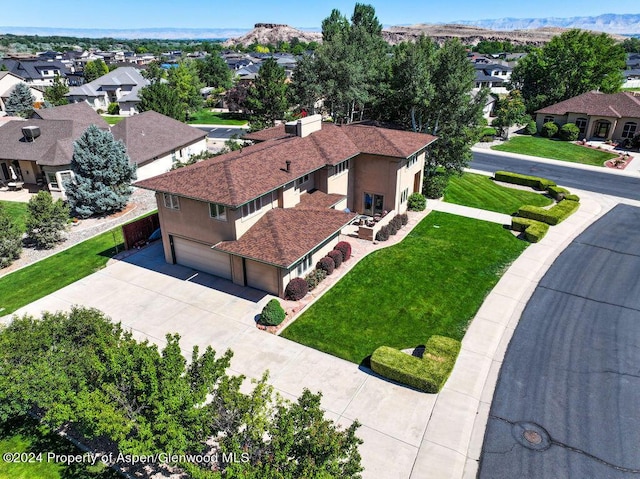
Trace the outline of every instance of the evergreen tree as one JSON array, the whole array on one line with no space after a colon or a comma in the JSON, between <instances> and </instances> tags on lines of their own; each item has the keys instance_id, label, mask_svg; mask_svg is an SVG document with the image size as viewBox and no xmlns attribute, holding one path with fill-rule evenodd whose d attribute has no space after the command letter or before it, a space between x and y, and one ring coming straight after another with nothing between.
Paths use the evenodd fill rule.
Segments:
<instances>
[{"instance_id":1,"label":"evergreen tree","mask_svg":"<svg viewBox=\"0 0 640 479\"><path fill-rule=\"evenodd\" d=\"M19 258L22 248L22 233L17 226L13 223L11 218L5 210L4 205L0 204L0 268L8 267L13 261Z\"/></svg>"},{"instance_id":2,"label":"evergreen tree","mask_svg":"<svg viewBox=\"0 0 640 479\"><path fill-rule=\"evenodd\" d=\"M35 97L31 94L29 86L25 82L20 82L14 87L7 100L5 105L6 113L11 116L18 116L24 118L29 118L33 112L33 105L35 101Z\"/></svg>"},{"instance_id":3,"label":"evergreen tree","mask_svg":"<svg viewBox=\"0 0 640 479\"><path fill-rule=\"evenodd\" d=\"M125 207L132 192L131 183L136 177L136 166L132 165L122 142L115 140L111 132L100 130L96 125L90 125L74 144L74 149L71 168L74 173L74 179L64 185L69 203L75 214L84 218L94 215L106 215L120 210Z\"/></svg>"},{"instance_id":4,"label":"evergreen tree","mask_svg":"<svg viewBox=\"0 0 640 479\"><path fill-rule=\"evenodd\" d=\"M59 76L56 76L52 86L46 88L44 92L44 98L50 105L55 106L65 105L68 104L68 99L64 95L69 92L69 87L61 80Z\"/></svg>"},{"instance_id":5,"label":"evergreen tree","mask_svg":"<svg viewBox=\"0 0 640 479\"><path fill-rule=\"evenodd\" d=\"M28 207L28 213L26 221L27 239L40 249L49 249L53 247L64 239L62 234L65 230L69 216L69 208L60 198L54 202L50 193L45 191L41 191L29 200Z\"/></svg>"},{"instance_id":6,"label":"evergreen tree","mask_svg":"<svg viewBox=\"0 0 640 479\"><path fill-rule=\"evenodd\" d=\"M140 101L138 107L140 112L148 111L152 110L180 121L184 120L185 114L177 93L168 83L157 81L153 81L150 85L144 87L139 90Z\"/></svg>"},{"instance_id":7,"label":"evergreen tree","mask_svg":"<svg viewBox=\"0 0 640 479\"><path fill-rule=\"evenodd\" d=\"M255 123L267 126L274 126L275 120L282 119L288 108L287 85L285 82L286 76L284 68L280 67L274 58L270 58L263 62L255 82L249 89L247 97L247 105L252 111L252 116L251 120L253 128Z\"/></svg>"}]
</instances>

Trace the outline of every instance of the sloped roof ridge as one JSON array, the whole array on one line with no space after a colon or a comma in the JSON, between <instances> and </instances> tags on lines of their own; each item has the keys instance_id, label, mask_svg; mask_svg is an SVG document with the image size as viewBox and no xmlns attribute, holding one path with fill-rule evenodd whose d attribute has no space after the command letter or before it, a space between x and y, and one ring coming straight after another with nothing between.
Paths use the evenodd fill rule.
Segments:
<instances>
[{"instance_id":1,"label":"sloped roof ridge","mask_svg":"<svg viewBox=\"0 0 640 479\"><path fill-rule=\"evenodd\" d=\"M280 226L279 222L273 221L275 216L280 214L279 211L285 211L281 209L272 209L267 213L268 217L269 229L271 230L273 239L274 245L277 250L279 262L285 263L286 261L285 239L282 234L279 227Z\"/></svg>"}]
</instances>

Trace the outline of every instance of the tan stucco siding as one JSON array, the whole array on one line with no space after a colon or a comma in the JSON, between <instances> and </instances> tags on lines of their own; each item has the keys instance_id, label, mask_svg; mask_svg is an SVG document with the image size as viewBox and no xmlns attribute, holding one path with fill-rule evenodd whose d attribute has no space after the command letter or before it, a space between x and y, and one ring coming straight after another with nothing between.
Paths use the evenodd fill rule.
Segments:
<instances>
[{"instance_id":1,"label":"tan stucco siding","mask_svg":"<svg viewBox=\"0 0 640 479\"><path fill-rule=\"evenodd\" d=\"M624 117L617 120L617 124L615 129L612 134L612 139L622 139L623 129L624 131L625 124L630 123L636 123L636 129L635 134L640 133L640 118L634 118Z\"/></svg>"},{"instance_id":2,"label":"tan stucco siding","mask_svg":"<svg viewBox=\"0 0 640 479\"><path fill-rule=\"evenodd\" d=\"M243 207L238 208L236 211L235 229L236 237L231 239L238 239L245 233L268 211L274 208L278 207L278 195L276 190L271 194L272 198L270 202L263 202L260 210L250 216L244 217L242 215Z\"/></svg>"},{"instance_id":3,"label":"tan stucco siding","mask_svg":"<svg viewBox=\"0 0 640 479\"><path fill-rule=\"evenodd\" d=\"M350 195L348 207L353 211L363 213L364 194L365 192L384 196L384 209L389 210L394 209L396 203L397 191L396 179L401 163L398 158L369 155L361 155L356 158L351 160L353 173L353 194Z\"/></svg>"},{"instance_id":4,"label":"tan stucco siding","mask_svg":"<svg viewBox=\"0 0 640 479\"><path fill-rule=\"evenodd\" d=\"M397 175L395 199L395 203L392 208L398 213L404 213L407 209L407 200L408 196L413 193L417 175L419 179L418 180L419 187L421 189L425 158L425 153L423 152L417 156L417 160L414 164L407 168L408 161L406 159L401 162L397 171ZM406 198L403 198L403 192L406 192Z\"/></svg>"},{"instance_id":5,"label":"tan stucco siding","mask_svg":"<svg viewBox=\"0 0 640 479\"><path fill-rule=\"evenodd\" d=\"M349 177L351 170L351 166L344 171L340 173L328 176L327 181L327 188L325 192L330 194L334 194L347 195L349 191ZM354 161L352 160L354 159L350 160L350 164ZM332 170L329 170L329 174Z\"/></svg>"},{"instance_id":6,"label":"tan stucco siding","mask_svg":"<svg viewBox=\"0 0 640 479\"><path fill-rule=\"evenodd\" d=\"M289 282L296 277L304 277L315 268L316 263L329 252L335 248L335 246L339 241L339 234L336 234L335 236L328 240L328 242L320 247L317 251L314 251L312 256L311 267L301 275L298 275L297 270L298 263L293 265L290 270L280 269L281 277L282 293Z\"/></svg>"}]
</instances>

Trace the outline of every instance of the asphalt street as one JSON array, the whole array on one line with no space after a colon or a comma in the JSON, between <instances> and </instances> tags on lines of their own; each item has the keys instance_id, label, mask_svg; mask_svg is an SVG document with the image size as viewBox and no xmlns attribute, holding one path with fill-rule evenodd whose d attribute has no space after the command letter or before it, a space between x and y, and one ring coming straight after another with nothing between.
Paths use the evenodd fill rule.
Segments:
<instances>
[{"instance_id":1,"label":"asphalt street","mask_svg":"<svg viewBox=\"0 0 640 479\"><path fill-rule=\"evenodd\" d=\"M204 126L198 126L197 128L208 133L208 138L215 139L230 139L233 135L237 135L239 137L246 133L247 129L229 127L223 126L212 127Z\"/></svg>"},{"instance_id":2,"label":"asphalt street","mask_svg":"<svg viewBox=\"0 0 640 479\"><path fill-rule=\"evenodd\" d=\"M552 179L562 186L571 187L604 194L637 200L640 200L640 177L626 176L562 166L505 156L482 152L473 152L473 159L469 167L476 169L491 172L499 170L505 170L525 174L544 177Z\"/></svg>"},{"instance_id":3,"label":"asphalt street","mask_svg":"<svg viewBox=\"0 0 640 479\"><path fill-rule=\"evenodd\" d=\"M540 282L522 315L507 351L492 404L481 455L479 479L521 479L612 479L640 477L640 230L640 208L618 205L573 241L558 258Z\"/></svg>"}]
</instances>

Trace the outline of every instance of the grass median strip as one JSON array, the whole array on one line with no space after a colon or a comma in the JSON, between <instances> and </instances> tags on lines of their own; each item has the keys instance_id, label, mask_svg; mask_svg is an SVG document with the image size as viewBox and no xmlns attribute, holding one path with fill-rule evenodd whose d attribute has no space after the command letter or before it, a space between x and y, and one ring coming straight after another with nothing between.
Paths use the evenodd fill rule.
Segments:
<instances>
[{"instance_id":1,"label":"grass median strip","mask_svg":"<svg viewBox=\"0 0 640 479\"><path fill-rule=\"evenodd\" d=\"M283 337L359 364L381 345L403 350L423 344L429 337L435 334L460 340L464 335L468 323L509 264L528 246L500 225L433 211L399 244L375 252L366 257L282 333Z\"/></svg>"}]
</instances>

